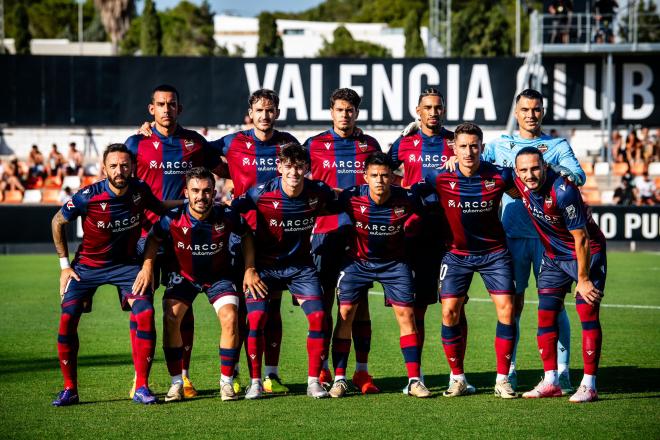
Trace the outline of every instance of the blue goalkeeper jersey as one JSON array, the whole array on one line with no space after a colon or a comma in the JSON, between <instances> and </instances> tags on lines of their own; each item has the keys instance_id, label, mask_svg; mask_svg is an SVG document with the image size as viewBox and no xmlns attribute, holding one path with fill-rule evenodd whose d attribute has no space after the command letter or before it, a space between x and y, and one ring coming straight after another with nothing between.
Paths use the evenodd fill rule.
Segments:
<instances>
[{"instance_id":1,"label":"blue goalkeeper jersey","mask_svg":"<svg viewBox=\"0 0 660 440\"><path fill-rule=\"evenodd\" d=\"M523 148L532 146L538 148L543 154L544 160L549 164L562 166L575 175L577 185L583 185L586 177L569 143L563 138L554 138L543 133L539 138L531 139L524 139L516 135L512 136L504 135L486 144L482 156L483 160L505 167L514 167L516 154ZM512 198L505 193L502 200L501 220L508 238L538 238L538 234L533 225L521 200Z\"/></svg>"}]
</instances>

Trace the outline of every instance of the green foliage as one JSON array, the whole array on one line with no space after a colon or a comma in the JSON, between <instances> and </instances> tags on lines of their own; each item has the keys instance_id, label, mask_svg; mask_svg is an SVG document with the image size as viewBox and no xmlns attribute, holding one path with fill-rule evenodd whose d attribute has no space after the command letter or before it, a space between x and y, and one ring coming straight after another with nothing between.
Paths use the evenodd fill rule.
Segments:
<instances>
[{"instance_id":1,"label":"green foliage","mask_svg":"<svg viewBox=\"0 0 660 440\"><path fill-rule=\"evenodd\" d=\"M162 33L162 54L172 56L210 56L214 54L216 49L216 43L214 39L213 14L207 1L205 1L199 6L184 0L179 3L175 8L169 9L160 14Z\"/></svg>"},{"instance_id":2,"label":"green foliage","mask_svg":"<svg viewBox=\"0 0 660 440\"><path fill-rule=\"evenodd\" d=\"M502 5L476 0L467 0L462 2L459 9L452 13L452 40L451 55L462 57L495 56L503 56L512 55L514 46L513 39L508 31L509 25L506 20L505 11Z\"/></svg>"},{"instance_id":3,"label":"green foliage","mask_svg":"<svg viewBox=\"0 0 660 440\"><path fill-rule=\"evenodd\" d=\"M140 49L140 45L142 24L142 17L138 16L132 20L130 25L123 39L119 42L118 53L121 55L133 55Z\"/></svg>"},{"instance_id":4,"label":"green foliage","mask_svg":"<svg viewBox=\"0 0 660 440\"><path fill-rule=\"evenodd\" d=\"M410 11L406 17L404 25L405 45L405 57L424 57L426 53L421 37L419 27L420 24L419 19L419 15L414 11Z\"/></svg>"},{"instance_id":5,"label":"green foliage","mask_svg":"<svg viewBox=\"0 0 660 440\"><path fill-rule=\"evenodd\" d=\"M355 40L345 26L340 26L335 29L332 42L324 41L323 47L318 51L318 56L323 57L338 57L361 58L375 57L380 58L387 58L391 57L390 51L385 47L365 41Z\"/></svg>"},{"instance_id":6,"label":"green foliage","mask_svg":"<svg viewBox=\"0 0 660 440\"><path fill-rule=\"evenodd\" d=\"M259 36L257 48L257 56L283 56L283 45L281 37L277 34L277 26L275 16L268 12L261 12L258 18L259 28Z\"/></svg>"},{"instance_id":7,"label":"green foliage","mask_svg":"<svg viewBox=\"0 0 660 440\"><path fill-rule=\"evenodd\" d=\"M21 55L26 54L30 54L30 41L32 37L29 30L29 19L26 8L22 3L17 3L13 9L13 20L16 26L16 31L14 35L15 53Z\"/></svg>"},{"instance_id":8,"label":"green foliage","mask_svg":"<svg viewBox=\"0 0 660 440\"><path fill-rule=\"evenodd\" d=\"M140 42L140 48L142 55L149 56L155 56L160 55L162 51L161 40L162 35L160 21L154 4L152 0L145 0L141 23Z\"/></svg>"},{"instance_id":9,"label":"green foliage","mask_svg":"<svg viewBox=\"0 0 660 440\"><path fill-rule=\"evenodd\" d=\"M639 12L638 24L639 28L638 41L641 42L656 43L660 42L660 16L658 13L656 3L651 1L645 8L644 2L639 2L638 10Z\"/></svg>"}]
</instances>

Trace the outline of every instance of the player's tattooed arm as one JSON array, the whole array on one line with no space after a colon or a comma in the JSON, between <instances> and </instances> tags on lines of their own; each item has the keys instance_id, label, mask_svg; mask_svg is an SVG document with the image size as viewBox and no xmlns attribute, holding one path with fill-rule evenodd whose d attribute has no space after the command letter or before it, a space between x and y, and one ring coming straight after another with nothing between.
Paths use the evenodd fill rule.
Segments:
<instances>
[{"instance_id":1,"label":"player's tattooed arm","mask_svg":"<svg viewBox=\"0 0 660 440\"><path fill-rule=\"evenodd\" d=\"M585 226L584 228L575 229L570 231L575 243L575 249L577 260L577 281L575 295L579 294L589 305L593 305L599 303L603 295L601 291L594 286L589 277L590 261L590 245L588 233Z\"/></svg>"},{"instance_id":2,"label":"player's tattooed arm","mask_svg":"<svg viewBox=\"0 0 660 440\"><path fill-rule=\"evenodd\" d=\"M243 283L243 290L245 293L251 295L255 300L259 297L264 298L268 295L268 287L261 279L255 267L255 254L254 239L252 232L248 231L241 239L243 256L244 256L245 271Z\"/></svg>"},{"instance_id":3,"label":"player's tattooed arm","mask_svg":"<svg viewBox=\"0 0 660 440\"><path fill-rule=\"evenodd\" d=\"M58 211L53 218L51 223L52 235L56 250L60 259L61 274L60 275L60 297L63 298L66 285L71 278L80 281L79 277L76 273L70 266L69 259L68 246L66 237L65 226L68 222L63 216L61 211Z\"/></svg>"},{"instance_id":4,"label":"player's tattooed arm","mask_svg":"<svg viewBox=\"0 0 660 440\"><path fill-rule=\"evenodd\" d=\"M145 251L143 265L134 282L132 289L133 293L143 296L149 287L153 292L154 282L154 277L153 272L154 262L157 255L158 249L162 241L159 237L152 233L149 233L145 247Z\"/></svg>"}]
</instances>

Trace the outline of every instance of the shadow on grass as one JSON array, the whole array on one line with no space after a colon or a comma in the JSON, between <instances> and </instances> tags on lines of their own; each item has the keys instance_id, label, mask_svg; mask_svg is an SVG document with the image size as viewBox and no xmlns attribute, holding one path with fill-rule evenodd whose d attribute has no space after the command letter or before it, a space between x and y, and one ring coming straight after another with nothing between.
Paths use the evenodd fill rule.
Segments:
<instances>
[{"instance_id":1,"label":"shadow on grass","mask_svg":"<svg viewBox=\"0 0 660 440\"><path fill-rule=\"evenodd\" d=\"M59 370L59 362L56 354L53 357L32 359L4 359L0 365L0 375L5 374L42 371L54 369ZM79 356L78 361L78 367L81 368L93 366L130 365L132 364L130 351L123 354L109 354L99 355Z\"/></svg>"}]
</instances>

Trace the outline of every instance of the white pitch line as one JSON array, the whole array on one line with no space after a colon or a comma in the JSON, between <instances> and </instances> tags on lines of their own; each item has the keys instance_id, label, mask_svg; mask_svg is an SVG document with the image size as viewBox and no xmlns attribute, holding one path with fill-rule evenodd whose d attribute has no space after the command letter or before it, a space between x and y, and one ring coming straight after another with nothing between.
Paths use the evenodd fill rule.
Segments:
<instances>
[{"instance_id":1,"label":"white pitch line","mask_svg":"<svg viewBox=\"0 0 660 440\"><path fill-rule=\"evenodd\" d=\"M614 304L608 304L604 303L606 304L601 304L601 307L610 308L638 309L660 310L660 306L646 305L636 305ZM474 298L470 297L469 302L491 302L491 300L486 298ZM383 295L383 292L375 291L369 291L369 295ZM538 301L530 301L526 300L525 303L528 304L538 304ZM567 304L574 304L574 302L567 302Z\"/></svg>"}]
</instances>

